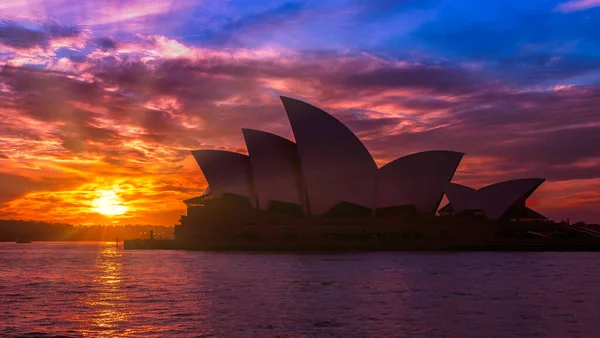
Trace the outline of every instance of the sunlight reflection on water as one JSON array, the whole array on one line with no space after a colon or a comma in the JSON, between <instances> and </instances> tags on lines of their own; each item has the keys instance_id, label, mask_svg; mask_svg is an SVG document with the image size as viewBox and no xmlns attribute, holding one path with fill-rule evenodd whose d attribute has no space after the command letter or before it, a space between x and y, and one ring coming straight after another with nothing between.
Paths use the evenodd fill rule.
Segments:
<instances>
[{"instance_id":1,"label":"sunlight reflection on water","mask_svg":"<svg viewBox=\"0 0 600 338\"><path fill-rule=\"evenodd\" d=\"M121 261L123 252L117 249L115 245L110 245L104 244L96 259L96 269L98 274L93 280L92 292L88 295L90 299L86 301L86 305L91 307L90 315L92 324L89 333L92 335L99 335L107 337L113 337L120 332L116 331L120 327L120 323L126 323L128 319L128 301L126 292L122 287L122 275L123 265Z\"/></svg>"},{"instance_id":2,"label":"sunlight reflection on water","mask_svg":"<svg viewBox=\"0 0 600 338\"><path fill-rule=\"evenodd\" d=\"M260 337L509 337L518 335L525 337L600 337L600 316L596 310L600 298L598 253L475 253L453 254L370 253L358 254L282 254L214 253L163 251L124 251L115 247L114 243L33 243L27 246L11 243L0 244L0 336L60 335L65 336L109 337L122 336L158 337L171 336Z\"/></svg>"}]
</instances>

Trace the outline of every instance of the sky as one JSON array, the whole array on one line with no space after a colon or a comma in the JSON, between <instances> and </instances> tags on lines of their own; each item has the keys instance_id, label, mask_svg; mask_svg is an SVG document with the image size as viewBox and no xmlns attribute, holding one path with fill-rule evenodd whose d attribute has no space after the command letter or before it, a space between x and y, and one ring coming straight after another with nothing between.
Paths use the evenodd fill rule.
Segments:
<instances>
[{"instance_id":1,"label":"sky","mask_svg":"<svg viewBox=\"0 0 600 338\"><path fill-rule=\"evenodd\" d=\"M466 152L453 181L477 188L512 178L543 177L548 180L530 197L527 205L555 220L600 222L600 0L495 0L481 1L433 0L223 1L177 0L129 1L107 0L9 0L0 2L0 217L86 224L175 224L186 209L181 200L199 195L207 184L189 151L197 149L221 149L246 153L240 128L256 128L294 139L278 95L300 98L333 114L359 136L381 166L398 157L419 151L440 149Z\"/></svg>"}]
</instances>

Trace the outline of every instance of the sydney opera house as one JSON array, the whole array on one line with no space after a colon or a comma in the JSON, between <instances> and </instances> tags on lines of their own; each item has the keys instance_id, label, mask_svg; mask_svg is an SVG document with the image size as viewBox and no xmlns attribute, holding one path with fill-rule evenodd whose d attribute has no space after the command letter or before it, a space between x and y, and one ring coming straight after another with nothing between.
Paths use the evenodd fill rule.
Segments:
<instances>
[{"instance_id":1,"label":"sydney opera house","mask_svg":"<svg viewBox=\"0 0 600 338\"><path fill-rule=\"evenodd\" d=\"M381 167L377 166L372 156L358 137L335 117L312 105L292 98L280 97L290 122L295 142L267 132L242 128L248 154L217 150L197 150L192 152L209 186L201 195L184 201L187 206L187 215L182 217L175 231L176 239L190 243L211 237L212 244L218 238L229 243L263 242L285 246L301 241L305 244L313 241L333 245L343 239L350 242L373 241L380 243L409 243L418 239L431 241L480 242L509 238L547 237L542 231L556 231L553 222L526 206L526 199L545 181L541 178L514 179L477 189L451 182L464 153L446 150L425 151L398 158ZM450 203L439 208L444 194Z\"/></svg>"}]
</instances>

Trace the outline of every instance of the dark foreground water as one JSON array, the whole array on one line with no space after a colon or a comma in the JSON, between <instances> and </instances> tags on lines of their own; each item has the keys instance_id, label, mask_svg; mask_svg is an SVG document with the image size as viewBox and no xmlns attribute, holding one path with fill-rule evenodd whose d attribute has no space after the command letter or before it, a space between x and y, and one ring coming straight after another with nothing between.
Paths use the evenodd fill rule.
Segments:
<instances>
[{"instance_id":1,"label":"dark foreground water","mask_svg":"<svg viewBox=\"0 0 600 338\"><path fill-rule=\"evenodd\" d=\"M107 243L40 243L24 244L0 243L0 336L117 336L166 337L170 336L237 337L518 337L600 337L600 253L444 253L271 254L182 252L174 251L125 251Z\"/></svg>"}]
</instances>

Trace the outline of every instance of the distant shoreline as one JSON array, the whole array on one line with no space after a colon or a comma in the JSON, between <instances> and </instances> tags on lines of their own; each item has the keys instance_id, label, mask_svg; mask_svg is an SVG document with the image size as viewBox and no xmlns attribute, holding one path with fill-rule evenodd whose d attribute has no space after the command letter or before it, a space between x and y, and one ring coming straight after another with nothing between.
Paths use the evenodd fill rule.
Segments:
<instances>
[{"instance_id":1,"label":"distant shoreline","mask_svg":"<svg viewBox=\"0 0 600 338\"><path fill-rule=\"evenodd\" d=\"M113 243L117 240L115 239L111 240L113 241L107 240L38 240L34 240L30 241L33 243L64 243L75 242L96 243ZM7 240L0 240L0 243L14 243L17 241ZM119 243L122 244L124 240L129 240L127 239L123 239L119 238Z\"/></svg>"},{"instance_id":2,"label":"distant shoreline","mask_svg":"<svg viewBox=\"0 0 600 338\"><path fill-rule=\"evenodd\" d=\"M114 242L117 238L121 241L125 239L142 238L148 238L151 230L154 234L155 238L172 239L173 237L174 226L140 225L123 225L119 226L111 225L94 225L88 226L65 224L67 223L53 223L36 221L14 220L6 220L4 219L0 221L0 242L14 242L25 239L35 242L44 241L62 241L66 242L83 241L95 241Z\"/></svg>"}]
</instances>

